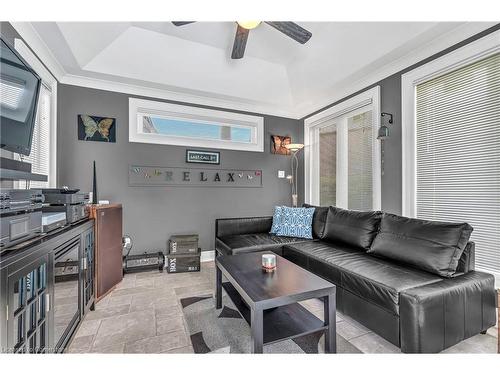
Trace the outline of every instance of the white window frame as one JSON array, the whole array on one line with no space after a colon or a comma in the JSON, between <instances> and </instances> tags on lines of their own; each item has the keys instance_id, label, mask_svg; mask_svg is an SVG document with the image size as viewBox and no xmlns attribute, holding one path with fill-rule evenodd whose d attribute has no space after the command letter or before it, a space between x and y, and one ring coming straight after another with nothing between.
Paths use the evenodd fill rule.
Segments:
<instances>
[{"instance_id":1,"label":"white window frame","mask_svg":"<svg viewBox=\"0 0 500 375\"><path fill-rule=\"evenodd\" d=\"M195 107L135 98L129 98L129 141L132 142L144 143L220 149L260 152L264 152L264 121L263 117ZM206 123L206 124L229 125L233 127L250 127L252 130L252 139L251 143L247 143L229 140L203 139L191 137L170 136L166 135L147 133L142 132L143 116L155 116L173 120L190 121L201 124Z\"/></svg>"},{"instance_id":2,"label":"white window frame","mask_svg":"<svg viewBox=\"0 0 500 375\"><path fill-rule=\"evenodd\" d=\"M443 56L402 75L402 195L402 215L409 217L416 217L417 211L416 188L417 175L416 164L416 86L422 83L460 68L490 56L500 51L500 31L497 31Z\"/></svg>"},{"instance_id":3,"label":"white window frame","mask_svg":"<svg viewBox=\"0 0 500 375\"><path fill-rule=\"evenodd\" d=\"M377 210L381 209L381 152L380 143L377 139L378 130L380 126L380 86L376 86L319 113L309 117L304 120L304 140L305 146L304 150L305 170L305 201L314 205L319 205L320 201L319 192L320 192L319 179L319 129L328 124L331 120L362 109L365 111L372 110L373 144L372 168L373 188L373 209ZM345 183L337 184L337 195L347 197L345 190L349 186ZM337 207L347 208L347 199L337 199ZM344 176L344 181L347 181L347 170L340 170L343 168L337 168L337 175ZM339 148L348 141L339 140ZM341 164L337 159L337 166ZM339 125L347 127L347 124Z\"/></svg>"},{"instance_id":4,"label":"white window frame","mask_svg":"<svg viewBox=\"0 0 500 375\"><path fill-rule=\"evenodd\" d=\"M57 187L57 84L57 80L43 64L40 60L22 40L17 38L14 41L14 48L40 77L42 81L42 83L51 89L51 110L49 134L50 134L49 157L48 187ZM16 187L16 182L13 186Z\"/></svg>"}]
</instances>

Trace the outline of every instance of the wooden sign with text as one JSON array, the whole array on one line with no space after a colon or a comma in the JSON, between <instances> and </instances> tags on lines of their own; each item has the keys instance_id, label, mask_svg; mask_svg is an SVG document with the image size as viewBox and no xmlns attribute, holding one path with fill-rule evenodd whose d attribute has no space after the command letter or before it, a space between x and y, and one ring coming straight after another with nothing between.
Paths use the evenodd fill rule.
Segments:
<instances>
[{"instance_id":1,"label":"wooden sign with text","mask_svg":"<svg viewBox=\"0 0 500 375\"><path fill-rule=\"evenodd\" d=\"M187 186L200 187L204 186L211 187L233 187L256 188L262 187L262 170L256 170L220 169L196 168L166 167L129 165L129 186Z\"/></svg>"}]
</instances>

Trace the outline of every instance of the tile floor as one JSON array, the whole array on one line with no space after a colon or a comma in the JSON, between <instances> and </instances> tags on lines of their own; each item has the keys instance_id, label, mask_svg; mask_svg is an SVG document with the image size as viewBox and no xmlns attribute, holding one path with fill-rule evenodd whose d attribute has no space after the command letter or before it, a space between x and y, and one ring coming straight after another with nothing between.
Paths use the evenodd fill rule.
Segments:
<instances>
[{"instance_id":1,"label":"tile floor","mask_svg":"<svg viewBox=\"0 0 500 375\"><path fill-rule=\"evenodd\" d=\"M78 329L67 351L71 353L193 353L179 299L190 296L212 294L214 289L214 262L202 263L202 270L198 273L170 274L155 271L126 275L117 288L97 304L95 311L89 312ZM337 332L364 353L400 353L398 348L348 317L337 313ZM491 328L486 335L477 335L445 351L451 353L496 353L496 329ZM322 303L318 300L311 300L304 303L315 314L322 318Z\"/></svg>"}]
</instances>

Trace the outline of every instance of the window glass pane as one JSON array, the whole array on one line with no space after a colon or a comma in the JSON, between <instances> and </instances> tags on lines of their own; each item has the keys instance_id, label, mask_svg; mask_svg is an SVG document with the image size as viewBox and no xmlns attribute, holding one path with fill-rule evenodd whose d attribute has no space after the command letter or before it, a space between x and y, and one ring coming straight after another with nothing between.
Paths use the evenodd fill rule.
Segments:
<instances>
[{"instance_id":1,"label":"window glass pane","mask_svg":"<svg viewBox=\"0 0 500 375\"><path fill-rule=\"evenodd\" d=\"M33 354L37 353L37 335L35 332L31 337L29 341L29 353Z\"/></svg>"},{"instance_id":2,"label":"window glass pane","mask_svg":"<svg viewBox=\"0 0 500 375\"><path fill-rule=\"evenodd\" d=\"M252 143L252 129L249 127L243 127L227 125L209 124L178 120L149 116L143 116L143 133L156 134L179 137L218 140L227 140L235 142Z\"/></svg>"},{"instance_id":3,"label":"window glass pane","mask_svg":"<svg viewBox=\"0 0 500 375\"><path fill-rule=\"evenodd\" d=\"M14 330L13 337L16 339L15 348L19 347L23 342L24 344L25 330L25 313L23 312L16 318L15 319L14 326Z\"/></svg>"},{"instance_id":4,"label":"window glass pane","mask_svg":"<svg viewBox=\"0 0 500 375\"><path fill-rule=\"evenodd\" d=\"M27 274L26 279L26 283L27 297L28 301L32 299L36 294L36 285L35 274L35 270L32 271Z\"/></svg>"},{"instance_id":5,"label":"window glass pane","mask_svg":"<svg viewBox=\"0 0 500 375\"><path fill-rule=\"evenodd\" d=\"M355 210L372 210L373 204L372 152L373 139L372 120L372 112L369 111L347 118L348 136L348 208Z\"/></svg>"},{"instance_id":6,"label":"window glass pane","mask_svg":"<svg viewBox=\"0 0 500 375\"><path fill-rule=\"evenodd\" d=\"M37 305L37 301L36 301L31 304L29 309L30 313L29 323L30 321L29 330L31 331L35 329L37 325L37 313L36 311L38 307Z\"/></svg>"},{"instance_id":7,"label":"window glass pane","mask_svg":"<svg viewBox=\"0 0 500 375\"><path fill-rule=\"evenodd\" d=\"M37 336L37 348L41 353L45 347L46 335L46 324L44 323L40 325L39 330Z\"/></svg>"},{"instance_id":8,"label":"window glass pane","mask_svg":"<svg viewBox=\"0 0 500 375\"><path fill-rule=\"evenodd\" d=\"M12 311L16 312L20 307L24 306L25 302L26 295L25 284L25 279L26 278L22 277L16 281L14 285L14 310Z\"/></svg>"},{"instance_id":9,"label":"window glass pane","mask_svg":"<svg viewBox=\"0 0 500 375\"><path fill-rule=\"evenodd\" d=\"M38 312L39 316L39 320L43 320L45 318L46 310L46 305L45 307L46 302L46 298L45 293L43 293L39 295L38 301L39 305Z\"/></svg>"},{"instance_id":10,"label":"window glass pane","mask_svg":"<svg viewBox=\"0 0 500 375\"><path fill-rule=\"evenodd\" d=\"M32 166L32 172L35 173L49 176L50 160L50 137L51 107L52 95L51 91L42 84L40 91L36 120L32 138L32 143L30 155L23 157L23 161L30 163ZM49 187L49 182L31 181L29 186L31 188ZM26 181L19 181L19 188L26 188Z\"/></svg>"},{"instance_id":11,"label":"window glass pane","mask_svg":"<svg viewBox=\"0 0 500 375\"><path fill-rule=\"evenodd\" d=\"M38 267L38 289L41 290L45 289L46 285L46 264L43 264Z\"/></svg>"},{"instance_id":12,"label":"window glass pane","mask_svg":"<svg viewBox=\"0 0 500 375\"><path fill-rule=\"evenodd\" d=\"M500 53L417 85L416 90L416 201L417 217L424 219L459 222L468 222L474 229L470 239L475 242L475 260L476 268L500 272L500 95Z\"/></svg>"},{"instance_id":13,"label":"window glass pane","mask_svg":"<svg viewBox=\"0 0 500 375\"><path fill-rule=\"evenodd\" d=\"M337 158L337 128L336 124L323 127L319 130L319 153L320 163L319 167L320 173L320 205L323 206L336 205L336 176L337 172L336 168Z\"/></svg>"}]
</instances>

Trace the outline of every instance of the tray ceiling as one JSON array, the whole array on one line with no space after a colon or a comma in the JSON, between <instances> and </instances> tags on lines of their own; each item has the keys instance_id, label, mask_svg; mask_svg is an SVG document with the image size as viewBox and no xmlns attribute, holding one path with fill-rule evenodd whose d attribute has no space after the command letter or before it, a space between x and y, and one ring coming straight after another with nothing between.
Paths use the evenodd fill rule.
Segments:
<instances>
[{"instance_id":1,"label":"tray ceiling","mask_svg":"<svg viewBox=\"0 0 500 375\"><path fill-rule=\"evenodd\" d=\"M195 103L300 118L318 109L354 88L353 83L361 84L376 73L410 56L417 56L419 51L432 51L429 46L439 40L444 47L453 42L453 34L459 36L466 23L406 22L296 22L314 34L306 45L299 44L265 24L251 30L244 59L233 61L230 57L236 26L235 22L199 22L177 28L169 22L37 22L13 24L24 38L23 31L29 30L51 54L62 73L61 82L149 96L190 101ZM486 29L489 24L476 24L474 30Z\"/></svg>"}]
</instances>

